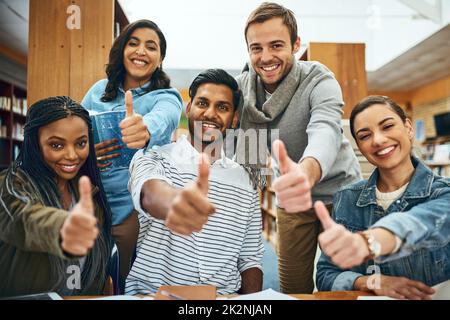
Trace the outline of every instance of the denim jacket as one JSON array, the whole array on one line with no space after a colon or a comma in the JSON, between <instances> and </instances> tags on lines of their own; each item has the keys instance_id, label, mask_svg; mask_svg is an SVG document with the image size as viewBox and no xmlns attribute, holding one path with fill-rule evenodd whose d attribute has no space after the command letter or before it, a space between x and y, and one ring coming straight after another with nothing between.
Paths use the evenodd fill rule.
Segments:
<instances>
[{"instance_id":1,"label":"denim jacket","mask_svg":"<svg viewBox=\"0 0 450 320\"><path fill-rule=\"evenodd\" d=\"M395 254L380 257L348 270L343 270L333 264L329 257L322 253L318 263L316 280L317 288L321 291L353 290L354 281L359 277L377 272L389 276L399 276L419 281L431 286L444 281L450 279L450 179L435 175L432 171L413 156L412 160L416 171L403 195L395 201L384 211L382 207L377 205L376 194L376 184L378 177L378 170L374 171L370 178L340 189L334 197L333 219L353 232L382 227L390 231L404 241L401 247Z\"/></svg>"}]
</instances>

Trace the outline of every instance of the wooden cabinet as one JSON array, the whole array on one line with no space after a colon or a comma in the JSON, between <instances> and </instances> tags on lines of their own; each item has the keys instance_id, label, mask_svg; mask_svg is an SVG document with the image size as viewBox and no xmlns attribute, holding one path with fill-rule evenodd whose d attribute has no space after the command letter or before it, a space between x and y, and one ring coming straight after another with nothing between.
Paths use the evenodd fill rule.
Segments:
<instances>
[{"instance_id":1,"label":"wooden cabinet","mask_svg":"<svg viewBox=\"0 0 450 320\"><path fill-rule=\"evenodd\" d=\"M30 0L28 67L28 100L31 104L45 97L60 95L67 95L78 101L82 100L88 89L97 81L106 77L105 68L114 37L128 22L117 0ZM70 17L69 7L74 5L79 8L80 27L71 29L67 28L67 21ZM48 23L50 16L52 23Z\"/></svg>"},{"instance_id":2,"label":"wooden cabinet","mask_svg":"<svg viewBox=\"0 0 450 320\"><path fill-rule=\"evenodd\" d=\"M25 116L27 108L26 92L27 91L7 82L0 80L0 170L6 169L17 156L22 145L23 139L23 127L25 123Z\"/></svg>"},{"instance_id":3,"label":"wooden cabinet","mask_svg":"<svg viewBox=\"0 0 450 320\"><path fill-rule=\"evenodd\" d=\"M355 105L367 95L367 81L365 61L365 44L361 43L309 43L306 49L301 55L300 60L311 61L317 61L328 67L334 74L341 87L343 95L343 99L345 104L343 118L345 119L349 118L351 111Z\"/></svg>"}]
</instances>

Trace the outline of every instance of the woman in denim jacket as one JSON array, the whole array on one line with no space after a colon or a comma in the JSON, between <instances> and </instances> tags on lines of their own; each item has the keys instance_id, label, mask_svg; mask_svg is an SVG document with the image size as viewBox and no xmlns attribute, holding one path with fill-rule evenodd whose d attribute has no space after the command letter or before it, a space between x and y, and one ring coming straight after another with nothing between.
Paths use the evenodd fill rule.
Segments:
<instances>
[{"instance_id":1,"label":"woman in denim jacket","mask_svg":"<svg viewBox=\"0 0 450 320\"><path fill-rule=\"evenodd\" d=\"M450 179L438 176L416 158L411 156L413 133L411 121L407 119L402 109L390 98L379 96L371 96L359 103L352 112L350 119L351 132L361 152L371 163L377 167L369 179L342 188L334 197L333 220L321 201L315 203L315 208L324 228L324 232L319 237L322 253L317 266L317 288L322 291L353 290L369 291L378 295L384 295L400 299L429 299L434 291L429 287L450 279Z\"/></svg>"}]
</instances>

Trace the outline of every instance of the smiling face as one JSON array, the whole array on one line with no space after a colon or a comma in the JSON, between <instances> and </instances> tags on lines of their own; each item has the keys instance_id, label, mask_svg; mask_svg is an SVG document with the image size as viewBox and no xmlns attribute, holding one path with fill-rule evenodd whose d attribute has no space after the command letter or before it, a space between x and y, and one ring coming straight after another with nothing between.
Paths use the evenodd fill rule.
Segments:
<instances>
[{"instance_id":1,"label":"smiling face","mask_svg":"<svg viewBox=\"0 0 450 320\"><path fill-rule=\"evenodd\" d=\"M262 23L253 23L248 28L246 36L251 64L253 68L263 81L265 88L268 92L273 93L279 84L290 71L294 62L294 54L300 49L300 39L298 38L292 47L288 27L283 22L282 18L278 17L267 20Z\"/></svg>"},{"instance_id":2,"label":"smiling face","mask_svg":"<svg viewBox=\"0 0 450 320\"><path fill-rule=\"evenodd\" d=\"M208 83L204 83L198 87L197 91L191 102L187 105L187 115L189 122L189 130L190 134L195 140L200 141L204 144L208 144L213 142L219 131L223 138L226 133L226 129L228 129L236 123L237 119L237 113L235 113L235 108L233 104L233 91L227 85ZM200 126L195 130L196 124Z\"/></svg>"},{"instance_id":3,"label":"smiling face","mask_svg":"<svg viewBox=\"0 0 450 320\"><path fill-rule=\"evenodd\" d=\"M58 184L64 184L65 182L74 178L86 160L89 154L89 150L88 127L84 120L76 116L69 116L69 117L58 120L40 128L38 134L38 139L43 158L47 165L56 173Z\"/></svg>"},{"instance_id":4,"label":"smiling face","mask_svg":"<svg viewBox=\"0 0 450 320\"><path fill-rule=\"evenodd\" d=\"M389 106L382 104L374 104L357 115L354 120L354 130L357 144L362 154L366 157L368 161L382 170L400 169L403 165L407 165L411 164L410 155L412 147L413 128L409 119L404 122Z\"/></svg>"},{"instance_id":5,"label":"smiling face","mask_svg":"<svg viewBox=\"0 0 450 320\"><path fill-rule=\"evenodd\" d=\"M125 46L123 53L123 62L126 72L124 87L125 90L138 87L148 81L149 81L155 70L161 65L162 61L160 50L160 42L157 34L154 30L147 28L138 28L134 30Z\"/></svg>"}]
</instances>

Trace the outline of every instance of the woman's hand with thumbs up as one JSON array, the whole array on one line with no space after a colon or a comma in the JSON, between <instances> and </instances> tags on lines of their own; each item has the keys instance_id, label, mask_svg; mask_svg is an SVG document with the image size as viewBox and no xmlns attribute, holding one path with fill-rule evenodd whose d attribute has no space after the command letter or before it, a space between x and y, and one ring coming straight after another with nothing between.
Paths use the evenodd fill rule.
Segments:
<instances>
[{"instance_id":1,"label":"woman's hand with thumbs up","mask_svg":"<svg viewBox=\"0 0 450 320\"><path fill-rule=\"evenodd\" d=\"M336 223L331 217L323 202L317 201L314 205L316 213L323 226L324 230L319 236L318 240L322 251L338 266L342 269L347 269L361 264L368 257L370 253L366 242L362 236L351 232L341 225Z\"/></svg>"},{"instance_id":2,"label":"woman's hand with thumbs up","mask_svg":"<svg viewBox=\"0 0 450 320\"><path fill-rule=\"evenodd\" d=\"M85 256L90 248L92 248L99 233L97 226L97 220L94 214L94 207L91 192L91 184L89 178L84 176L79 179L79 193L80 197L78 202L71 211L68 217L65 221L60 231L62 241L61 245L63 250L68 253L77 256Z\"/></svg>"},{"instance_id":3,"label":"woman's hand with thumbs up","mask_svg":"<svg viewBox=\"0 0 450 320\"><path fill-rule=\"evenodd\" d=\"M120 125L122 137L122 141L127 144L127 147L131 149L138 149L143 148L147 144L151 137L147 125L143 122L143 117L139 114L134 113L133 106L133 99L131 91L127 91L125 95L126 114L126 118L121 121Z\"/></svg>"}]
</instances>

